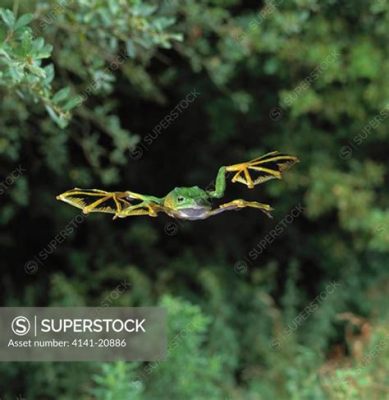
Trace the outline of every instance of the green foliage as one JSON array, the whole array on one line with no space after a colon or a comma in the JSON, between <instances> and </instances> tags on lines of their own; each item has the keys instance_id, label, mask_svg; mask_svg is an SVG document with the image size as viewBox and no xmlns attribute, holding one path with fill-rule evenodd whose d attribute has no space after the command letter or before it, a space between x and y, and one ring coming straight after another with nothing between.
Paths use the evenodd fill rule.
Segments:
<instances>
[{"instance_id":1,"label":"green foliage","mask_svg":"<svg viewBox=\"0 0 389 400\"><path fill-rule=\"evenodd\" d=\"M113 364L102 364L100 368L101 372L93 377L97 387L90 392L97 399L109 400L122 399L127 399L125 398L136 400L141 399L142 385L138 382L132 381L135 376L134 368L137 366L121 362Z\"/></svg>"},{"instance_id":2,"label":"green foliage","mask_svg":"<svg viewBox=\"0 0 389 400\"><path fill-rule=\"evenodd\" d=\"M196 398L202 398L223 399L222 383L223 381L222 366L219 355L210 354L202 348L207 336L210 319L202 314L199 308L183 301L179 301L173 298L166 297L162 299L161 305L167 309L169 322L169 333L167 362L160 362L152 363L141 370L141 376L145 381L146 390L144 398L167 398L171 399ZM170 380L174 373L174 385Z\"/></svg>"},{"instance_id":3,"label":"green foliage","mask_svg":"<svg viewBox=\"0 0 389 400\"><path fill-rule=\"evenodd\" d=\"M223 399L222 383L223 379L222 368L219 355L206 354L201 350L207 336L210 319L204 316L198 307L187 302L167 296L162 299L161 304L168 312L168 347L167 362L152 362L140 367L137 374L134 364L124 363L104 364L101 368L101 373L95 376L97 387L91 392L99 399L123 399L127 398L136 399L148 398L152 399L163 398L175 399L190 398L202 398ZM174 384L171 384L172 373L175 377Z\"/></svg>"},{"instance_id":4,"label":"green foliage","mask_svg":"<svg viewBox=\"0 0 389 400\"><path fill-rule=\"evenodd\" d=\"M331 372L322 378L322 383L326 391L331 398L342 400L358 400L358 399L371 396L371 391L374 390L379 392L381 388L376 386L376 381L385 383L382 389L386 387L388 380L385 372L389 367L389 348L387 344L387 330L380 327L375 333L367 350L365 355L359 360L353 363L353 365Z\"/></svg>"},{"instance_id":5,"label":"green foliage","mask_svg":"<svg viewBox=\"0 0 389 400\"><path fill-rule=\"evenodd\" d=\"M387 312L389 223L388 154L389 88L388 51L389 3L381 0L366 1L300 0L249 2L234 0L186 1L101 0L5 2L0 13L0 90L2 101L0 124L1 223L0 248L4 259L0 292L3 305L92 305L143 306L162 304L169 312L169 357L161 363L63 364L0 364L0 396L46 399L245 399L385 399L387 395L387 346L375 353L376 342L388 338ZM39 267L35 275L26 274L23 268L76 216L74 210L55 202L55 195L74 186L116 189L163 195L175 186L211 184L219 166L242 161L275 149L298 155L302 162L280 182L271 182L252 192L229 184L227 195L272 203L276 209L274 221L267 220L253 211L243 211L199 223L178 223L163 218L114 221L94 214L78 225ZM195 88L200 97L149 145L143 140L182 99ZM304 209L272 242L261 247L262 240L300 203ZM342 320L345 313L364 320L369 333ZM341 285L322 301L316 299L333 281ZM112 299L111 293L119 287L121 295Z\"/></svg>"},{"instance_id":6,"label":"green foliage","mask_svg":"<svg viewBox=\"0 0 389 400\"><path fill-rule=\"evenodd\" d=\"M70 96L70 88L65 88L54 94L52 84L54 77L54 69L53 64L43 65L43 60L49 59L52 53L52 46L46 43L43 37L35 38L32 31L28 26L33 18L33 14L25 14L18 18L14 14L11 10L4 9L0 9L0 66L1 70L0 79L0 88L4 88L10 93L15 96L19 96L23 101L29 101L25 97L30 97L32 101L39 101L44 105L52 119L61 127L65 127L69 118L69 111L77 105Z\"/></svg>"}]
</instances>

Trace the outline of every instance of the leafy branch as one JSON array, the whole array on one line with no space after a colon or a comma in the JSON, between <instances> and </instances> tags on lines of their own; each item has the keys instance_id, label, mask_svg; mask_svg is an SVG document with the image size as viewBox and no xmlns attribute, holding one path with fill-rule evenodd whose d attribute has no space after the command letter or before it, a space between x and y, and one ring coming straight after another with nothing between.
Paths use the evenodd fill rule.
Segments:
<instances>
[{"instance_id":1,"label":"leafy branch","mask_svg":"<svg viewBox=\"0 0 389 400\"><path fill-rule=\"evenodd\" d=\"M44 65L44 60L50 59L53 48L41 37L35 38L32 30L29 25L33 19L33 14L25 14L17 18L12 10L0 9L0 87L11 93L34 102L39 102L43 104L51 118L62 128L66 127L70 118L70 111L78 104L71 95L69 88L64 88L55 93L52 86L54 75L54 68L52 64Z\"/></svg>"}]
</instances>

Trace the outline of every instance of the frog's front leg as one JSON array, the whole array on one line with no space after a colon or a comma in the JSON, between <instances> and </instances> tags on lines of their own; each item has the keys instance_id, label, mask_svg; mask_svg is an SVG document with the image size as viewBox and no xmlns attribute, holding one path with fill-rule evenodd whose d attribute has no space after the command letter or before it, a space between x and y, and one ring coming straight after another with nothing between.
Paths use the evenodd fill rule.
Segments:
<instances>
[{"instance_id":1,"label":"frog's front leg","mask_svg":"<svg viewBox=\"0 0 389 400\"><path fill-rule=\"evenodd\" d=\"M208 217L216 215L226 211L239 210L243 208L248 207L259 209L263 212L269 217L272 218L270 212L274 209L270 205L253 201L249 201L238 199L221 205L216 209L210 211Z\"/></svg>"},{"instance_id":2,"label":"frog's front leg","mask_svg":"<svg viewBox=\"0 0 389 400\"><path fill-rule=\"evenodd\" d=\"M209 196L213 198L222 198L224 195L226 187L226 167L222 166L219 170L216 179L215 186L215 190L211 191L208 192Z\"/></svg>"},{"instance_id":3,"label":"frog's front leg","mask_svg":"<svg viewBox=\"0 0 389 400\"><path fill-rule=\"evenodd\" d=\"M275 151L246 162L228 166L224 169L228 172L233 172L235 173L232 179L233 183L238 182L243 184L252 189L255 185L263 183L271 179L282 179L282 173L292 167L295 163L299 161L297 157L286 155Z\"/></svg>"},{"instance_id":4,"label":"frog's front leg","mask_svg":"<svg viewBox=\"0 0 389 400\"><path fill-rule=\"evenodd\" d=\"M297 157L282 154L276 151L274 151L247 162L221 167L218 172L215 185L215 190L208 192L209 196L215 198L219 198L223 197L226 187L226 181L227 173L234 173L232 180L233 183L238 182L244 184L250 189L254 188L255 185L263 183L271 179L282 179L282 173L292 167L295 163L299 161Z\"/></svg>"}]
</instances>

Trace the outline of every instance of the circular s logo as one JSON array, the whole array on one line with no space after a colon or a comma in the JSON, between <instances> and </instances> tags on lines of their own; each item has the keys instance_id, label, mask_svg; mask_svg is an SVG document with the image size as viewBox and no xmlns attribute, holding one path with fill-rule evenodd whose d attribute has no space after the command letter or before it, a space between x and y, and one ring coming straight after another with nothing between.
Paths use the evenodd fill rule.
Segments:
<instances>
[{"instance_id":1,"label":"circular s logo","mask_svg":"<svg viewBox=\"0 0 389 400\"><path fill-rule=\"evenodd\" d=\"M23 336L27 334L30 330L31 329L31 325L29 321L26 317L22 316L17 316L19 317L14 318L11 324L12 331L17 335L19 336Z\"/></svg>"}]
</instances>

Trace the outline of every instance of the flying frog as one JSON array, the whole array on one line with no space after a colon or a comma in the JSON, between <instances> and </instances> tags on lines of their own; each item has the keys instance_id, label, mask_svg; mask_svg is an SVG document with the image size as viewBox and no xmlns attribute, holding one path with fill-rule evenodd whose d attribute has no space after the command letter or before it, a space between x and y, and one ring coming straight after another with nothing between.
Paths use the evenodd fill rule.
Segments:
<instances>
[{"instance_id":1,"label":"flying frog","mask_svg":"<svg viewBox=\"0 0 389 400\"><path fill-rule=\"evenodd\" d=\"M59 195L57 199L63 201L81 209L85 214L96 212L115 214L113 219L144 215L156 217L161 211L173 218L187 220L202 220L229 210L240 210L247 207L256 208L271 218L272 207L268 204L238 199L213 207L212 202L223 197L226 189L227 173L233 173L232 182L237 182L245 185L250 189L271 179L282 179L282 173L299 161L297 157L287 155L274 151L247 162L221 167L218 172L213 190L204 190L197 186L189 187L177 187L163 197L158 197L140 194L131 191L111 192L95 189L82 189L76 188Z\"/></svg>"}]
</instances>

